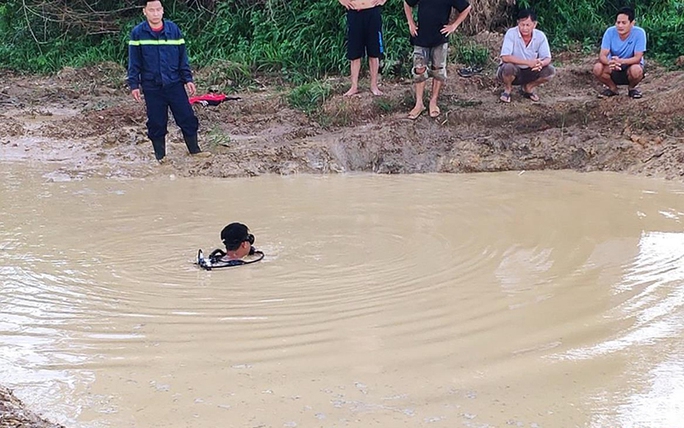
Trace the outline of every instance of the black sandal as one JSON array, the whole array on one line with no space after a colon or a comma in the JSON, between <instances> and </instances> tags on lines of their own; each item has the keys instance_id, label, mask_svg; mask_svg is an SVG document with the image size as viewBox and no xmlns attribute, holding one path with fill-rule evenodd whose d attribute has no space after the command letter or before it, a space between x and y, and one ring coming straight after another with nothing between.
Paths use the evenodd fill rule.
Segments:
<instances>
[{"instance_id":1,"label":"black sandal","mask_svg":"<svg viewBox=\"0 0 684 428\"><path fill-rule=\"evenodd\" d=\"M606 88L598 94L598 97L601 98L607 98L620 95L619 94L619 93L614 91L609 88Z\"/></svg>"},{"instance_id":2,"label":"black sandal","mask_svg":"<svg viewBox=\"0 0 684 428\"><path fill-rule=\"evenodd\" d=\"M638 99L642 98L642 94L640 90L636 88L632 88L634 89L629 89L628 94L629 97L633 99Z\"/></svg>"},{"instance_id":3,"label":"black sandal","mask_svg":"<svg viewBox=\"0 0 684 428\"><path fill-rule=\"evenodd\" d=\"M519 94L525 98L529 99L533 102L539 102L540 98L536 93L532 92L528 92L521 87L519 92L521 93Z\"/></svg>"}]
</instances>

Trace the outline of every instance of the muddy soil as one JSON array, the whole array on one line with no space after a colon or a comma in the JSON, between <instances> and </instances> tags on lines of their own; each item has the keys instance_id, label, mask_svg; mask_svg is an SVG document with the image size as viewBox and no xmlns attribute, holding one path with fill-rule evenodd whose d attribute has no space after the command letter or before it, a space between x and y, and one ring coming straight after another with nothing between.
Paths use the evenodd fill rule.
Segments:
<instances>
[{"instance_id":1,"label":"muddy soil","mask_svg":"<svg viewBox=\"0 0 684 428\"><path fill-rule=\"evenodd\" d=\"M0 385L0 428L64 428L63 426L51 423L27 409L22 402L15 397L11 391Z\"/></svg>"},{"instance_id":2,"label":"muddy soil","mask_svg":"<svg viewBox=\"0 0 684 428\"><path fill-rule=\"evenodd\" d=\"M458 173L513 170L571 169L579 171L614 171L684 180L684 72L652 66L641 86L645 98L638 100L629 99L624 88L620 97L597 99L598 86L589 73L594 59L566 53L556 56L557 77L538 91L542 101L535 104L514 93L511 104L499 103L494 62L481 73L468 79L457 76L458 64L449 66L449 79L440 98L441 115L434 119L425 114L413 121L406 117L413 104L411 80L385 78L381 86L384 96L372 96L365 85L365 91L348 99L341 95L349 88L347 78L328 79L334 93L317 111L308 115L291 107L287 101L287 90L278 85L259 84L235 94L242 99L211 107L195 106L201 125L200 144L214 156L198 159L188 155L178 130L172 123L167 141L168 162L160 166L154 159L151 143L145 138L145 105L134 103L124 85L125 69L109 63L85 69L66 69L51 77L6 76L0 89L0 161L39 162L50 170L49 179L68 180L92 176L107 177L144 177L158 175L230 177L270 174L369 172L390 174L436 172ZM0 427L42 427L53 426L26 410L6 389L0 388ZM216 70L200 70L195 74L200 91L205 93ZM479 41L496 53L501 36L484 34Z\"/></svg>"},{"instance_id":3,"label":"muddy soil","mask_svg":"<svg viewBox=\"0 0 684 428\"><path fill-rule=\"evenodd\" d=\"M122 176L139 177L171 173L181 176L228 177L265 174L326 173L361 171L378 173L467 172L515 170L570 169L581 171L608 170L675 179L684 176L684 116L680 113L684 102L684 73L652 66L641 87L644 99L630 100L623 88L621 96L601 100L596 97L599 88L590 75L593 58L576 58L563 53L556 61L558 73L554 80L538 91L542 100L537 104L514 94L511 104L499 103L493 65L477 76L462 78L457 75L458 64L449 67L450 78L440 98L441 115L433 120L426 113L415 121L405 117L414 102L410 80L385 78L382 84L383 96L375 97L367 90L348 99L341 95L349 86L346 78L329 79L334 92L319 110L308 115L289 106L284 88L261 86L233 94L242 98L213 107L195 106L201 125L200 144L214 156L200 160L188 156L178 129L170 122L168 141L168 165L159 166L154 160L151 144L145 136L145 106L132 101L124 85L125 69L109 64L86 69L66 69L55 76L41 78L17 76L7 78L0 92L0 160L32 160L54 167L54 179L93 176ZM195 75L202 93L209 89L203 83L212 70L201 70Z\"/></svg>"}]
</instances>

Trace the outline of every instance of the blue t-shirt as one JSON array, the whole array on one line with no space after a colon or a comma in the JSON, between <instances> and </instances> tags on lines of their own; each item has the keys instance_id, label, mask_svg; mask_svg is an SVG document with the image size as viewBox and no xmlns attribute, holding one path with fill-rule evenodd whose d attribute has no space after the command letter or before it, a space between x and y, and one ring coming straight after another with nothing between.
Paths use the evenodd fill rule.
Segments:
<instances>
[{"instance_id":1,"label":"blue t-shirt","mask_svg":"<svg viewBox=\"0 0 684 428\"><path fill-rule=\"evenodd\" d=\"M602 41L601 49L608 49L609 51L608 58L615 57L625 59L630 58L635 56L635 52L646 52L646 34L644 30L638 26L634 26L625 40L621 40L615 26L612 26L605 31ZM642 56L641 65L645 64Z\"/></svg>"}]
</instances>

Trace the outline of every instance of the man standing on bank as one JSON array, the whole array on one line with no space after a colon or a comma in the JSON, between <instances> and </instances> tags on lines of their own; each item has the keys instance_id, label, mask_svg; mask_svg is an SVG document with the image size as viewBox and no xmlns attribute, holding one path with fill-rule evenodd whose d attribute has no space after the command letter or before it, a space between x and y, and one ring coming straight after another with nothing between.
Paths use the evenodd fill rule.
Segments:
<instances>
[{"instance_id":1,"label":"man standing on bank","mask_svg":"<svg viewBox=\"0 0 684 428\"><path fill-rule=\"evenodd\" d=\"M343 96L351 96L358 93L358 84L362 58L367 55L369 64L370 80L370 89L373 95L383 95L378 86L379 66L379 60L384 51L382 35L382 27L381 6L385 4L386 0L338 0L340 4L347 9L347 57L350 61L351 75L351 87Z\"/></svg>"},{"instance_id":2,"label":"man standing on bank","mask_svg":"<svg viewBox=\"0 0 684 428\"><path fill-rule=\"evenodd\" d=\"M509 29L505 34L500 55L501 63L497 71L497 79L505 85L500 97L501 102L510 103L513 85L520 85L520 94L534 102L539 102L539 96L533 91L536 87L551 80L555 74L555 69L551 64L552 59L549 45L546 35L541 31L536 29L537 21L536 13L530 9L523 9L518 13L517 26Z\"/></svg>"},{"instance_id":3,"label":"man standing on bank","mask_svg":"<svg viewBox=\"0 0 684 428\"><path fill-rule=\"evenodd\" d=\"M135 27L131 32L129 44L128 84L133 98L138 102L142 101L141 90L144 94L148 120L147 122L148 136L152 142L157 161L163 163L166 153L166 138L169 107L173 114L176 124L181 128L185 142L190 154L202 157L210 156L209 152L202 152L198 144L198 121L190 104L186 90L193 96L196 92L182 34L177 25L163 18L164 9L160 1L148 1L142 0L142 10L146 20Z\"/></svg>"},{"instance_id":4,"label":"man standing on bank","mask_svg":"<svg viewBox=\"0 0 684 428\"><path fill-rule=\"evenodd\" d=\"M423 96L426 83L429 76L433 77L431 97L429 103L429 117L436 118L441 114L437 103L440 89L447 77L446 67L448 52L448 38L466 18L471 10L471 6L467 0L404 0L404 9L411 37L411 42L414 47L412 75L415 86L415 93L416 99L414 108L408 113L408 118L417 119L425 111ZM413 16L413 9L418 5L418 22L416 23ZM454 8L458 13L453 22L448 21Z\"/></svg>"},{"instance_id":5,"label":"man standing on bank","mask_svg":"<svg viewBox=\"0 0 684 428\"><path fill-rule=\"evenodd\" d=\"M602 97L609 97L618 95L617 85L628 85L628 97L637 99L642 97L641 91L636 87L644 77L644 53L646 49L646 32L641 28L634 25L635 15L634 10L628 7L623 7L617 12L615 25L606 30L603 37L598 62L594 65L593 73L597 79L608 87L598 95Z\"/></svg>"}]
</instances>

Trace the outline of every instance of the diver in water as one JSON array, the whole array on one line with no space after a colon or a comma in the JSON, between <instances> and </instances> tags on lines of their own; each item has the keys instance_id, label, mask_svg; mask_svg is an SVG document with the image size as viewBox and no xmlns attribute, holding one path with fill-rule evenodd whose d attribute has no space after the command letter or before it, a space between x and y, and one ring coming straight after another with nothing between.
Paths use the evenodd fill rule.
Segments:
<instances>
[{"instance_id":1,"label":"diver in water","mask_svg":"<svg viewBox=\"0 0 684 428\"><path fill-rule=\"evenodd\" d=\"M254 254L255 249L251 246L254 242L254 235L250 234L247 226L243 224L235 222L228 225L221 231L221 239L226 248L226 253L221 259L224 261L237 260L241 259L248 255Z\"/></svg>"},{"instance_id":2,"label":"diver in water","mask_svg":"<svg viewBox=\"0 0 684 428\"><path fill-rule=\"evenodd\" d=\"M199 250L197 264L201 267L208 270L215 268L236 266L258 262L264 257L264 253L258 250L252 246L255 240L254 235L250 233L249 228L241 223L235 222L226 226L221 232L221 239L227 251L219 249L214 250L206 259L201 249ZM249 256L256 256L248 260L242 260Z\"/></svg>"}]
</instances>

